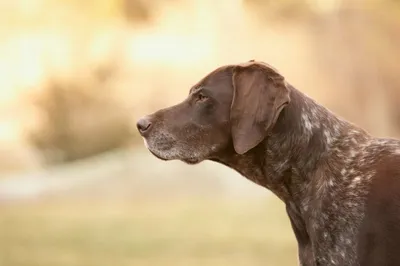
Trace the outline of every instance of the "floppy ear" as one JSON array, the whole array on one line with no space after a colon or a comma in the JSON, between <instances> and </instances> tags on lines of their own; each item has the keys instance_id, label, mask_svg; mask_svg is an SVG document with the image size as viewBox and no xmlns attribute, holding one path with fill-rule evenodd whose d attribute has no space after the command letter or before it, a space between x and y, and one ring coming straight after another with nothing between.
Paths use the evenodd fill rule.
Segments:
<instances>
[{"instance_id":1,"label":"floppy ear","mask_svg":"<svg viewBox=\"0 0 400 266\"><path fill-rule=\"evenodd\" d=\"M233 70L233 81L234 93L230 116L232 137L235 151L239 154L243 154L258 145L267 135L274 125L281 111L290 101L289 92L284 79L277 71L266 65L251 61L244 64L235 66Z\"/></svg>"}]
</instances>

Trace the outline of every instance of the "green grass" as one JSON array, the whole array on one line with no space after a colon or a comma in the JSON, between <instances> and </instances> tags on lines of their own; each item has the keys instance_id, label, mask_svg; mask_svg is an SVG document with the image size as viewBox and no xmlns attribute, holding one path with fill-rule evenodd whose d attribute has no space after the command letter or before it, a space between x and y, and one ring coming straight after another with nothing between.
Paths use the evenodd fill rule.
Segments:
<instances>
[{"instance_id":1,"label":"green grass","mask_svg":"<svg viewBox=\"0 0 400 266\"><path fill-rule=\"evenodd\" d=\"M116 201L112 202L102 201L49 201L0 207L0 266L51 266L156 265L296 265L297 259L295 241L282 204L275 199L265 202L238 200L234 202L220 199L180 200L179 201L167 200L163 202Z\"/></svg>"}]
</instances>

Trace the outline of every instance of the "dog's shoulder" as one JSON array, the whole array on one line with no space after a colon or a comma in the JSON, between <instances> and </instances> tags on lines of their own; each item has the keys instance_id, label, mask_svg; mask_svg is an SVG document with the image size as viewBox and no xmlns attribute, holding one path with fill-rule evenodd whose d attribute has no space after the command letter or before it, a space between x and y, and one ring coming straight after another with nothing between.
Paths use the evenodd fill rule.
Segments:
<instances>
[{"instance_id":1,"label":"dog's shoulder","mask_svg":"<svg viewBox=\"0 0 400 266\"><path fill-rule=\"evenodd\" d=\"M372 179L368 196L366 201L364 218L360 228L358 254L360 258L360 265L372 266L383 265L400 265L400 254L398 251L398 244L400 241L400 148L400 141L393 139L375 139L368 148L370 149L369 156L376 157L375 170L375 174Z\"/></svg>"}]
</instances>

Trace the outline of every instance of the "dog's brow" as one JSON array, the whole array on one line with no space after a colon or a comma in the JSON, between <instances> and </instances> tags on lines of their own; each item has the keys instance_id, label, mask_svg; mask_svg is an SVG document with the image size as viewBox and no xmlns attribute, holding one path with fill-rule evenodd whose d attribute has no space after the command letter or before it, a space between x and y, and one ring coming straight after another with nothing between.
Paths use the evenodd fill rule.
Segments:
<instances>
[{"instance_id":1,"label":"dog's brow","mask_svg":"<svg viewBox=\"0 0 400 266\"><path fill-rule=\"evenodd\" d=\"M192 87L189 92L189 94L193 94L197 92L203 88L203 86L201 85L197 85L199 86Z\"/></svg>"}]
</instances>

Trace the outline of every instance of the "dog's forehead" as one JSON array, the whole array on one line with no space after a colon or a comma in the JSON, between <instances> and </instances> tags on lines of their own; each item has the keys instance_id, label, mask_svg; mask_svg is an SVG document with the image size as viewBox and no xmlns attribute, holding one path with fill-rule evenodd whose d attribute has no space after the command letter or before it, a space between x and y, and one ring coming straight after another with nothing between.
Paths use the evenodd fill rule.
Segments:
<instances>
[{"instance_id":1,"label":"dog's forehead","mask_svg":"<svg viewBox=\"0 0 400 266\"><path fill-rule=\"evenodd\" d=\"M190 89L190 93L191 93L201 87L206 86L219 81L224 77L227 77L227 75L232 74L232 70L236 67L243 67L243 68L252 66L253 65L257 65L263 67L263 68L271 70L276 73L279 74L278 70L272 66L262 61L250 60L249 61L234 65L233 64L220 66L208 74L198 82Z\"/></svg>"},{"instance_id":2,"label":"dog's forehead","mask_svg":"<svg viewBox=\"0 0 400 266\"><path fill-rule=\"evenodd\" d=\"M271 65L267 63L262 61L250 60L250 61L239 64L238 65L238 66L243 68L248 67L255 65L261 66L262 67L266 69L273 70L271 71L278 73L279 75L279 71L276 68Z\"/></svg>"},{"instance_id":3,"label":"dog's forehead","mask_svg":"<svg viewBox=\"0 0 400 266\"><path fill-rule=\"evenodd\" d=\"M198 82L190 89L190 92L192 92L198 89L198 88L206 86L215 83L219 81L223 78L229 76L231 73L231 69L235 66L233 65L225 65L220 67L219 67L208 74L204 77Z\"/></svg>"}]
</instances>

